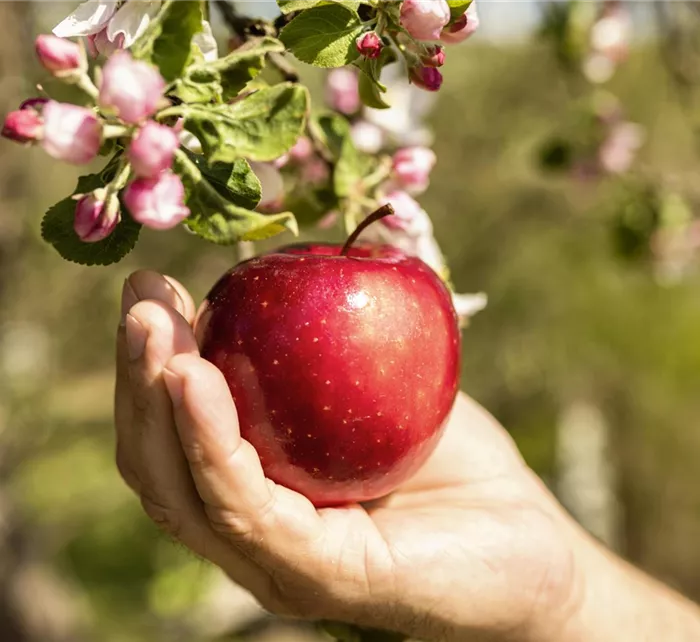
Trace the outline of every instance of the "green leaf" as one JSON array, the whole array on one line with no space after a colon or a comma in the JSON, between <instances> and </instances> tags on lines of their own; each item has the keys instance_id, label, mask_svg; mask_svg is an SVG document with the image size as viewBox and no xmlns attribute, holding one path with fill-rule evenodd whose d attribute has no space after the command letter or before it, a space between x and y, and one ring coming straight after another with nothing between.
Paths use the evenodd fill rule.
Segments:
<instances>
[{"instance_id":1,"label":"green leaf","mask_svg":"<svg viewBox=\"0 0 700 642\"><path fill-rule=\"evenodd\" d=\"M384 47L378 59L372 59L362 58L354 64L361 70L358 84L360 97L362 101L366 106L377 109L385 109L391 107L384 100L381 94L386 92L386 86L380 82L381 72L384 66L396 60L396 55L392 47Z\"/></svg>"},{"instance_id":2,"label":"green leaf","mask_svg":"<svg viewBox=\"0 0 700 642\"><path fill-rule=\"evenodd\" d=\"M288 230L297 235L298 230L295 218L291 212L268 215L255 212L230 202L202 173L184 152L177 152L174 165L177 173L181 176L186 192L186 202L192 213L184 222L197 235L211 242L227 245L243 240L261 240Z\"/></svg>"},{"instance_id":3,"label":"green leaf","mask_svg":"<svg viewBox=\"0 0 700 642\"><path fill-rule=\"evenodd\" d=\"M223 196L235 204L241 207L252 209L258 204L261 198L261 183L245 159L238 159L231 163L215 163L209 166L203 157L189 152L185 152L192 163L194 163L206 180Z\"/></svg>"},{"instance_id":4,"label":"green leaf","mask_svg":"<svg viewBox=\"0 0 700 642\"><path fill-rule=\"evenodd\" d=\"M271 161L290 150L304 129L309 100L307 88L291 83L282 83L258 91L232 104L210 106L200 105L183 105L178 111L185 118L185 127L200 140L205 155L210 163L219 162L231 162L242 157L258 161Z\"/></svg>"},{"instance_id":5,"label":"green leaf","mask_svg":"<svg viewBox=\"0 0 700 642\"><path fill-rule=\"evenodd\" d=\"M185 76L176 80L172 90L168 92L168 95L178 97L182 102L189 103L203 103L220 102L222 99L223 89L219 74L207 69L189 68Z\"/></svg>"},{"instance_id":6,"label":"green leaf","mask_svg":"<svg viewBox=\"0 0 700 642\"><path fill-rule=\"evenodd\" d=\"M336 162L340 157L344 140L350 135L350 123L346 118L336 113L326 113L315 117L310 122L310 126L313 130L316 138L321 141L331 154Z\"/></svg>"},{"instance_id":7,"label":"green leaf","mask_svg":"<svg viewBox=\"0 0 700 642\"><path fill-rule=\"evenodd\" d=\"M87 265L107 265L117 262L132 250L138 238L141 226L123 212L121 221L107 238L94 243L85 243L76 235L73 228L76 200L69 196L57 203L46 212L41 225L42 238L53 246L63 258L76 263ZM85 193L106 185L105 172L80 177L74 194Z\"/></svg>"},{"instance_id":8,"label":"green leaf","mask_svg":"<svg viewBox=\"0 0 700 642\"><path fill-rule=\"evenodd\" d=\"M323 68L339 67L349 64L359 56L355 43L356 38L361 34L364 28L356 12L337 4L317 6L302 12L285 27L280 34L280 38L287 48L301 61Z\"/></svg>"},{"instance_id":9,"label":"green leaf","mask_svg":"<svg viewBox=\"0 0 700 642\"><path fill-rule=\"evenodd\" d=\"M264 65L266 54L284 52L284 44L275 38L266 37L259 39L252 40L224 57L207 64L206 68L219 74L224 93L223 99L228 100L236 96L245 86L251 80L256 77Z\"/></svg>"},{"instance_id":10,"label":"green leaf","mask_svg":"<svg viewBox=\"0 0 700 642\"><path fill-rule=\"evenodd\" d=\"M151 22L145 32L131 48L132 55L136 58L149 61L156 65L166 81L172 82L181 76L191 56L191 42L194 35L202 30L202 3L197 0L166 0L157 16Z\"/></svg>"},{"instance_id":11,"label":"green leaf","mask_svg":"<svg viewBox=\"0 0 700 642\"><path fill-rule=\"evenodd\" d=\"M451 14L451 18L454 19L459 17L464 14L470 5L473 0L447 0L447 3L450 8Z\"/></svg>"},{"instance_id":12,"label":"green leaf","mask_svg":"<svg viewBox=\"0 0 700 642\"><path fill-rule=\"evenodd\" d=\"M365 167L360 153L355 146L350 136L344 139L342 146L340 157L334 169L334 187L337 194L340 198L349 196L355 192L365 173Z\"/></svg>"},{"instance_id":13,"label":"green leaf","mask_svg":"<svg viewBox=\"0 0 700 642\"><path fill-rule=\"evenodd\" d=\"M298 11L310 9L320 4L324 0L277 0L278 7L283 14L287 14Z\"/></svg>"}]
</instances>

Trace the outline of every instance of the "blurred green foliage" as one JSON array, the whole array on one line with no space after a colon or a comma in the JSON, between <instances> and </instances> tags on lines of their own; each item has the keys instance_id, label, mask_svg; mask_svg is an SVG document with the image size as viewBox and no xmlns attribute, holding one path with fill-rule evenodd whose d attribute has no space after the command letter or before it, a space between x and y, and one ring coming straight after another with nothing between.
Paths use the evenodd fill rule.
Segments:
<instances>
[{"instance_id":1,"label":"blurred green foliage","mask_svg":"<svg viewBox=\"0 0 700 642\"><path fill-rule=\"evenodd\" d=\"M556 123L567 120L572 100L554 54L541 43L494 46L476 41L450 56L445 83L432 118L439 161L423 203L432 215L458 291L487 291L490 306L476 317L464 335L463 388L491 410L513 434L529 463L550 482L556 479L556 426L563 407L581 396L599 405L611 423L623 516L622 549L632 559L700 600L700 487L697 463L700 453L700 279L696 273L671 286L658 285L645 262L629 263L617 253L609 208L620 187L612 181L581 183L543 173L538 164L539 147ZM167 540L149 524L113 468L112 398L113 334L118 322L120 284L133 269L148 268L171 274L187 285L197 300L235 259L234 250L208 245L180 229L168 232L144 231L138 248L121 264L107 268L85 268L65 262L38 238L41 213L74 183L75 173L46 159L39 150L17 149L4 142L1 153L21 171L27 187L18 199L0 195L13 208L1 214L16 221L4 251L0 295L0 468L3 495L10 501L25 542L22 553L53 570L68 587L84 639L116 642L206 640L192 616L215 582L215 572ZM631 118L647 127L649 139L641 159L646 172L692 187L699 169L688 122L654 47L637 48L613 82Z\"/></svg>"}]
</instances>

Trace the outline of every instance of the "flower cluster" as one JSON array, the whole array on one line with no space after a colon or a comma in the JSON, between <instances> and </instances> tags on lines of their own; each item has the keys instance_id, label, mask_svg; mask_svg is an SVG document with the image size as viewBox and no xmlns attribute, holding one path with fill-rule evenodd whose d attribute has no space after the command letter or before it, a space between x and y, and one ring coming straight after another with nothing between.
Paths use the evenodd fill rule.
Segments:
<instances>
[{"instance_id":1,"label":"flower cluster","mask_svg":"<svg viewBox=\"0 0 700 642\"><path fill-rule=\"evenodd\" d=\"M7 138L24 143L38 143L54 158L74 164L88 164L96 158L102 145L112 137L130 141L124 158L129 161L120 171L114 183L79 197L75 212L74 230L80 239L86 242L99 241L110 235L121 218L119 196L134 220L156 229L166 229L175 226L190 213L184 204L184 188L179 177L170 171L179 140L176 131L149 119L164 105L165 82L156 68L144 62L134 60L128 51L116 50L101 69L95 85L88 75L85 51L80 44L52 35L40 35L36 41L36 51L41 64L56 77L82 87L95 102L95 107L83 107L41 98L28 100L5 118L2 134Z\"/></svg>"}]
</instances>

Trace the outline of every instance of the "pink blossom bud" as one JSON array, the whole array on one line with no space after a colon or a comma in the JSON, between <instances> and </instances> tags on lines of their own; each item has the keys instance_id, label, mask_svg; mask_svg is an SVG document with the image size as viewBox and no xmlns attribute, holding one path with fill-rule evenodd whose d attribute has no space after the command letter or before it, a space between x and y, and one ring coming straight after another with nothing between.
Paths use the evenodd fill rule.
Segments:
<instances>
[{"instance_id":1,"label":"pink blossom bud","mask_svg":"<svg viewBox=\"0 0 700 642\"><path fill-rule=\"evenodd\" d=\"M446 58L444 48L440 45L432 45L427 48L425 55L420 59L425 66L434 67L441 67L444 63Z\"/></svg>"},{"instance_id":2,"label":"pink blossom bud","mask_svg":"<svg viewBox=\"0 0 700 642\"><path fill-rule=\"evenodd\" d=\"M423 192L427 188L429 181L429 176L437 160L434 152L429 148L415 146L417 147L409 147L398 150L393 157L393 169L395 177L402 186L410 192L415 193Z\"/></svg>"},{"instance_id":3,"label":"pink blossom bud","mask_svg":"<svg viewBox=\"0 0 700 642\"><path fill-rule=\"evenodd\" d=\"M47 70L60 77L86 69L86 62L83 50L78 44L67 39L57 37L53 35L49 35L43 34L38 36L35 41L35 47L37 55L41 63Z\"/></svg>"},{"instance_id":4,"label":"pink blossom bud","mask_svg":"<svg viewBox=\"0 0 700 642\"><path fill-rule=\"evenodd\" d=\"M400 22L410 35L419 40L436 40L440 38L441 29L450 21L450 8L445 0L404 0L401 5L400 14Z\"/></svg>"},{"instance_id":5,"label":"pink blossom bud","mask_svg":"<svg viewBox=\"0 0 700 642\"><path fill-rule=\"evenodd\" d=\"M153 121L147 121L145 125L141 128L132 141L127 152L129 160L136 175L141 177L152 178L164 171L170 169L172 165L174 152L179 147L180 143L178 135L172 128L158 124Z\"/></svg>"},{"instance_id":6,"label":"pink blossom bud","mask_svg":"<svg viewBox=\"0 0 700 642\"><path fill-rule=\"evenodd\" d=\"M450 44L457 44L469 38L479 27L479 19L477 11L476 2L473 0L466 12L441 32L440 39L444 42Z\"/></svg>"},{"instance_id":7,"label":"pink blossom bud","mask_svg":"<svg viewBox=\"0 0 700 642\"><path fill-rule=\"evenodd\" d=\"M363 120L358 120L352 125L350 134L354 144L359 150L371 154L375 154L379 152L383 146L385 137L382 129L373 123Z\"/></svg>"},{"instance_id":8,"label":"pink blossom bud","mask_svg":"<svg viewBox=\"0 0 700 642\"><path fill-rule=\"evenodd\" d=\"M97 242L110 235L119 221L120 217L118 208L114 208L113 212L109 212L110 208L105 207L105 200L106 190L101 188L83 196L78 202L75 209L74 228L76 234L83 242Z\"/></svg>"},{"instance_id":9,"label":"pink blossom bud","mask_svg":"<svg viewBox=\"0 0 700 642\"><path fill-rule=\"evenodd\" d=\"M438 91L442 85L443 77L440 71L436 68L425 66L419 66L409 69L409 76L412 83L419 87L428 91Z\"/></svg>"},{"instance_id":10,"label":"pink blossom bud","mask_svg":"<svg viewBox=\"0 0 700 642\"><path fill-rule=\"evenodd\" d=\"M358 111L361 105L358 86L358 81L356 73L347 68L339 68L331 71L328 75L326 89L326 99L329 105L335 110L345 114L353 114Z\"/></svg>"},{"instance_id":11,"label":"pink blossom bud","mask_svg":"<svg viewBox=\"0 0 700 642\"><path fill-rule=\"evenodd\" d=\"M175 227L191 213L184 203L185 192L181 179L173 173L167 171L154 178L138 178L130 183L123 192L123 200L131 215L136 221L148 227L159 230L165 230Z\"/></svg>"},{"instance_id":12,"label":"pink blossom bud","mask_svg":"<svg viewBox=\"0 0 700 642\"><path fill-rule=\"evenodd\" d=\"M48 101L43 109L44 133L42 144L46 152L54 158L73 164L86 164L96 157L100 149L102 131L101 124L94 112L88 108L52 101Z\"/></svg>"},{"instance_id":13,"label":"pink blossom bud","mask_svg":"<svg viewBox=\"0 0 700 642\"><path fill-rule=\"evenodd\" d=\"M384 200L392 205L394 209L395 215L386 217L380 220L385 226L393 230L401 230L412 236L416 236L424 234L432 233L432 226L429 219L420 204L405 191L395 189L386 194Z\"/></svg>"},{"instance_id":14,"label":"pink blossom bud","mask_svg":"<svg viewBox=\"0 0 700 642\"><path fill-rule=\"evenodd\" d=\"M1 135L6 138L21 143L28 143L36 141L41 138L43 131L43 119L36 110L29 108L9 112L6 117L3 126Z\"/></svg>"},{"instance_id":15,"label":"pink blossom bud","mask_svg":"<svg viewBox=\"0 0 700 642\"><path fill-rule=\"evenodd\" d=\"M298 162L302 162L309 158L313 153L313 145L310 139L306 136L302 136L297 141L294 146L290 149L289 154L290 159Z\"/></svg>"},{"instance_id":16,"label":"pink blossom bud","mask_svg":"<svg viewBox=\"0 0 700 642\"><path fill-rule=\"evenodd\" d=\"M129 52L122 50L118 50L110 57L103 68L99 91L99 103L101 107L114 109L118 116L127 123L138 123L154 113L158 108L162 100L165 87L165 82L156 68L145 62L134 60Z\"/></svg>"},{"instance_id":17,"label":"pink blossom bud","mask_svg":"<svg viewBox=\"0 0 700 642\"><path fill-rule=\"evenodd\" d=\"M124 48L125 37L125 33L119 33L111 40L108 35L108 27L104 27L103 29L95 34L87 36L87 45L89 53L93 57L100 55L107 57L111 56L116 50Z\"/></svg>"},{"instance_id":18,"label":"pink blossom bud","mask_svg":"<svg viewBox=\"0 0 700 642\"><path fill-rule=\"evenodd\" d=\"M301 172L301 179L303 182L315 185L321 184L327 180L329 176L329 169L327 164L321 159L317 157L310 159L305 163Z\"/></svg>"},{"instance_id":19,"label":"pink blossom bud","mask_svg":"<svg viewBox=\"0 0 700 642\"><path fill-rule=\"evenodd\" d=\"M356 47L358 51L364 58L375 59L380 56L383 46L382 40L377 33L373 31L369 31L359 36L356 40Z\"/></svg>"}]
</instances>

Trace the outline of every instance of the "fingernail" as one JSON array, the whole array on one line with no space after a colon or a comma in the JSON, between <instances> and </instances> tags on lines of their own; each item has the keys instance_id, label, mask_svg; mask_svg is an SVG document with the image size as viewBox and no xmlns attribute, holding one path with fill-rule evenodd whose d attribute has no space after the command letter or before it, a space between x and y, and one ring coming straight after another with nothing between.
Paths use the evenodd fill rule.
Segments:
<instances>
[{"instance_id":1,"label":"fingernail","mask_svg":"<svg viewBox=\"0 0 700 642\"><path fill-rule=\"evenodd\" d=\"M147 332L143 325L131 314L127 314L125 323L126 329L126 339L128 356L131 361L136 360L142 355L145 348L147 337Z\"/></svg>"},{"instance_id":2,"label":"fingernail","mask_svg":"<svg viewBox=\"0 0 700 642\"><path fill-rule=\"evenodd\" d=\"M128 278L125 279L122 291L121 306L121 316L120 325L124 326L126 322L126 317L129 311L139 300L139 299L130 283Z\"/></svg>"},{"instance_id":3,"label":"fingernail","mask_svg":"<svg viewBox=\"0 0 700 642\"><path fill-rule=\"evenodd\" d=\"M178 406L181 403L183 394L183 379L175 373L166 368L162 370L164 380L171 400L174 406Z\"/></svg>"}]
</instances>

